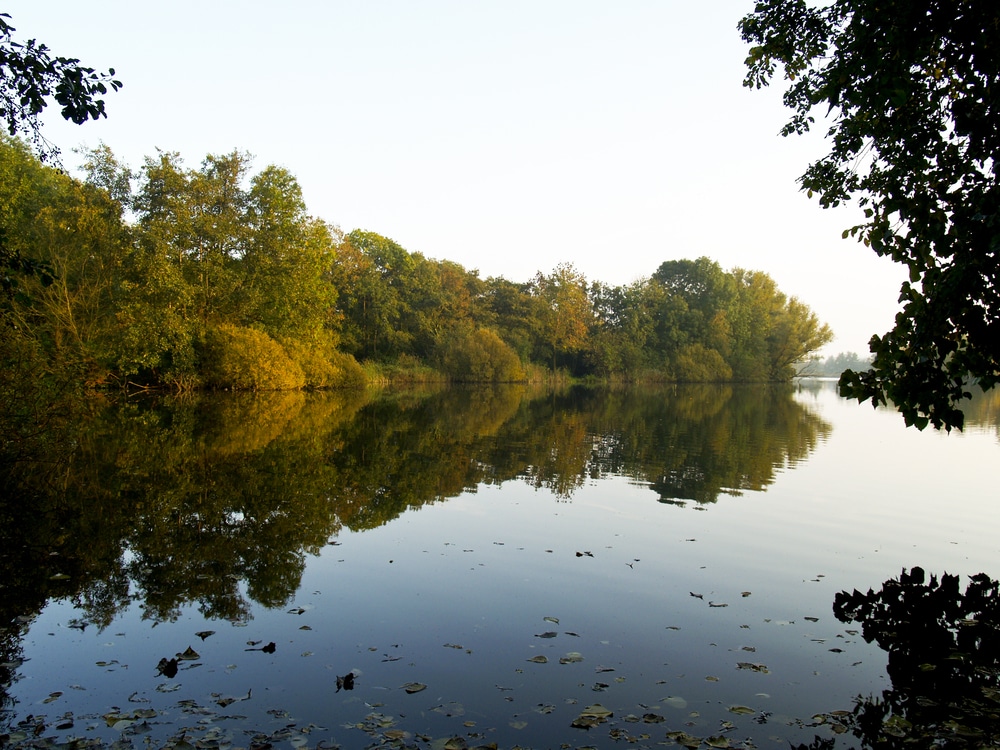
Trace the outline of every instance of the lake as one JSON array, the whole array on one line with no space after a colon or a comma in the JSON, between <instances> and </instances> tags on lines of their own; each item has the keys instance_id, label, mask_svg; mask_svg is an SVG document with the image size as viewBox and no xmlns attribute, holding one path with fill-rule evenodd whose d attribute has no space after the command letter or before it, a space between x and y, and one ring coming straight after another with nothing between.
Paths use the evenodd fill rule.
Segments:
<instances>
[{"instance_id":1,"label":"lake","mask_svg":"<svg viewBox=\"0 0 1000 750\"><path fill-rule=\"evenodd\" d=\"M883 733L922 736L921 721L945 726L956 746L990 739L1000 701L993 615L1000 564L997 399L979 398L964 433L907 430L897 413L840 399L832 382L804 381L793 387L680 386L652 389L532 391L523 387L394 391L375 395L290 393L130 400L93 408L72 454L36 469L0 503L0 736L15 746L201 747L575 748L580 747L850 747L872 741L862 717L876 712ZM940 603L956 622L916 626L918 601ZM945 572L987 587L974 606L946 586ZM975 692L968 716L957 716L945 693L959 683Z\"/></svg>"}]
</instances>

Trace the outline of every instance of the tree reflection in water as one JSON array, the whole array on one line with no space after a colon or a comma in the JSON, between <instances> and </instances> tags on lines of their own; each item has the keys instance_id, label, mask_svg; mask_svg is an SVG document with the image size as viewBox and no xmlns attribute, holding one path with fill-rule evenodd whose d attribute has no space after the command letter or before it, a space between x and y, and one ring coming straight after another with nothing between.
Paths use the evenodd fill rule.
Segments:
<instances>
[{"instance_id":1,"label":"tree reflection in water","mask_svg":"<svg viewBox=\"0 0 1000 750\"><path fill-rule=\"evenodd\" d=\"M878 696L858 697L852 712L839 711L822 717L837 732L850 732L865 748L964 747L989 747L1000 740L1000 584L982 573L971 577L963 594L957 575L928 576L916 566L908 572L904 569L899 578L886 581L879 592L841 592L835 598L834 613L840 621L861 623L864 640L876 643L889 654L887 670L893 686ZM833 747L836 741L817 738L810 747Z\"/></svg>"},{"instance_id":2,"label":"tree reflection in water","mask_svg":"<svg viewBox=\"0 0 1000 750\"><path fill-rule=\"evenodd\" d=\"M480 485L520 481L547 488L566 500L586 481L605 476L623 476L652 487L661 501L715 502L720 495L767 487L780 469L805 458L830 432L831 426L793 398L791 387L668 387L653 389L532 391L523 386L370 395L285 393L253 395L224 394L114 403L78 425L74 453L3 477L8 491L0 502L0 682L16 679L23 625L52 599L71 600L83 614L84 626L103 628L134 601L140 601L144 618L158 623L177 619L185 605L195 605L206 617L243 623L251 617L252 602L272 608L287 604L299 587L307 555L317 554L343 527L359 530L381 526L411 508L455 497ZM0 704L8 699L0 686Z\"/></svg>"}]
</instances>

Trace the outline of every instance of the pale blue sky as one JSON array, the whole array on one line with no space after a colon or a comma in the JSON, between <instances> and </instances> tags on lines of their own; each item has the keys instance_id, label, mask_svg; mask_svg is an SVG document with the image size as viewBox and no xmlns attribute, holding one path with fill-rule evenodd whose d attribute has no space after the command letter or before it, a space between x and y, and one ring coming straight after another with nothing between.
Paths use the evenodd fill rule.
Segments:
<instances>
[{"instance_id":1,"label":"pale blue sky","mask_svg":"<svg viewBox=\"0 0 1000 750\"><path fill-rule=\"evenodd\" d=\"M891 327L902 270L840 234L857 219L853 209L824 211L798 191L795 179L824 148L819 137L784 139L776 134L786 118L778 90L755 92L742 88L744 47L735 25L753 6L752 0L531 0L364 0L317 2L87 0L10 0L5 6L20 39L36 37L55 51L101 69L113 66L126 88L108 97L108 119L78 128L50 116L46 134L64 150L67 167L76 163L71 148L104 142L135 168L158 148L179 152L193 168L209 153L249 150L257 168L279 163L299 178L310 212L348 231L359 227L391 237L407 249L521 282L568 260L590 279L620 285L653 273L663 260L709 256L728 269L737 266L766 271L786 293L803 299L838 336L824 352L867 351L867 339Z\"/></svg>"}]
</instances>

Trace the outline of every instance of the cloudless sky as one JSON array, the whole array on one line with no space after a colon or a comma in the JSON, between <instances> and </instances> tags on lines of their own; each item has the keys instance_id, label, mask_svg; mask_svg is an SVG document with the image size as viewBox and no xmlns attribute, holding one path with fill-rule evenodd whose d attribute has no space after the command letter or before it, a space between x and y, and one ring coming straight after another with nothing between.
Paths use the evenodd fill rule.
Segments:
<instances>
[{"instance_id":1,"label":"cloudless sky","mask_svg":"<svg viewBox=\"0 0 1000 750\"><path fill-rule=\"evenodd\" d=\"M727 269L737 266L767 272L785 293L805 301L837 335L823 353L866 352L868 338L891 327L903 270L840 233L859 220L855 208L824 211L797 189L796 178L824 151L822 128L806 137L782 138L776 134L789 115L780 102L781 86L758 92L742 88L746 50L735 25L753 6L752 0L290 0L282 2L210 0L158 3L134 0L9 0L2 9L12 16L16 39L38 38L55 52L101 70L113 67L126 87L106 97L108 119L82 126L62 122L54 108L46 117L46 136L62 148L68 169L79 161L71 149L105 143L134 169L158 149L177 152L195 169L206 155L242 150L254 155L254 172L269 164L283 165L299 179L310 212L348 231L357 228L379 232L412 251L520 282L570 261L590 280L623 285L649 275L665 260L709 256Z\"/></svg>"}]
</instances>

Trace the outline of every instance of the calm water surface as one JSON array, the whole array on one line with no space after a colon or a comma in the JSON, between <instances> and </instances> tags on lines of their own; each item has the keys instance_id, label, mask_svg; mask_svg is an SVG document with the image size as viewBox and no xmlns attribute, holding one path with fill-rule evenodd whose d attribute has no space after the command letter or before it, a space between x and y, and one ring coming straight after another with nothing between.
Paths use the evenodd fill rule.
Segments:
<instances>
[{"instance_id":1,"label":"calm water surface","mask_svg":"<svg viewBox=\"0 0 1000 750\"><path fill-rule=\"evenodd\" d=\"M6 514L3 567L0 731L11 743L89 741L160 747L579 747L646 746L782 747L823 737L848 743L812 718L891 688L886 653L832 613L837 592L876 589L906 568L1000 578L1000 501L996 481L1000 442L988 402L964 433L948 435L905 429L898 415L838 399L830 382L796 388L705 388L533 395L518 389L399 394L381 398L287 395L119 406L97 415L74 460L24 490L26 501ZM190 648L172 677L156 667ZM354 689L337 689L350 672Z\"/></svg>"}]
</instances>

